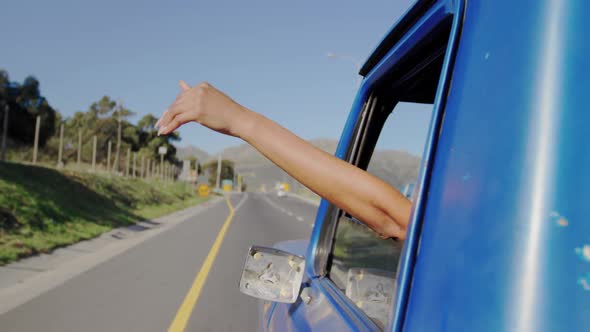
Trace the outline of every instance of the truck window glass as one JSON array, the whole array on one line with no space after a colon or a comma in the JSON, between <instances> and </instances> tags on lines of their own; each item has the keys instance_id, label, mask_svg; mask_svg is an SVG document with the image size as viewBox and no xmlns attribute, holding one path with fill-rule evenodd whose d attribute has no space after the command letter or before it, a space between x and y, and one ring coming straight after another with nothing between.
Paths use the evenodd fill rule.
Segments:
<instances>
[{"instance_id":1,"label":"truck window glass","mask_svg":"<svg viewBox=\"0 0 590 332\"><path fill-rule=\"evenodd\" d=\"M399 190L411 200L420 166L445 53L448 40L449 27L443 27L437 31L435 36L422 43L419 41L409 57L400 60L400 65L392 68L389 79L375 88L370 98L374 106L366 111L367 120L355 144L354 155L350 155L350 161L359 167L367 170ZM339 289L381 328L385 327L395 299L397 267L404 242L396 239L383 239L363 224L344 212L338 212L337 224L330 257L328 261L328 276Z\"/></svg>"},{"instance_id":2,"label":"truck window glass","mask_svg":"<svg viewBox=\"0 0 590 332\"><path fill-rule=\"evenodd\" d=\"M386 121L384 125L368 165L367 171L385 181L411 199L414 187L417 180L422 154L426 140L427 133L433 105L427 104L400 102Z\"/></svg>"},{"instance_id":3,"label":"truck window glass","mask_svg":"<svg viewBox=\"0 0 590 332\"><path fill-rule=\"evenodd\" d=\"M396 271L403 244L401 240L383 239L367 227L347 214L342 214L338 222L332 255L331 268L328 276L351 300L380 326L384 326L386 322L387 312L391 307L394 293ZM409 104L404 105L398 104L383 126L380 136L368 165L368 171L402 191L416 182L421 159L420 155L425 142L432 105ZM419 114L408 115L411 111ZM360 294L367 291L372 294Z\"/></svg>"}]
</instances>

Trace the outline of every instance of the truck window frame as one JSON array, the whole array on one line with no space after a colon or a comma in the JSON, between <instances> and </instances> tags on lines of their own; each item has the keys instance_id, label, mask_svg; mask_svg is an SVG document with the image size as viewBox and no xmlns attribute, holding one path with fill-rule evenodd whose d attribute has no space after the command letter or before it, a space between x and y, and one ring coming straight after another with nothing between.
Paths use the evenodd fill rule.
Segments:
<instances>
[{"instance_id":1,"label":"truck window frame","mask_svg":"<svg viewBox=\"0 0 590 332\"><path fill-rule=\"evenodd\" d=\"M447 46L446 38L436 39L441 43L432 47L424 47L417 55L418 62L404 68L408 71L399 76L383 82L373 90L367 107L359 120L355 135L356 141L350 148L349 162L363 170L367 169L386 122L392 113L396 112L396 107L402 100L401 96L412 98L411 102L417 102L434 105L434 96L425 95L420 92L425 91L430 91L435 93L442 69L443 60ZM326 270L326 277L344 294L342 289L344 281L339 278L335 279L341 272L337 275L332 275L333 252L338 241L334 235ZM339 224L347 220L351 223L360 225L360 227L369 229L365 225L340 209L336 208L333 221L335 232L339 230ZM387 241L391 241L391 249L404 244L394 240L377 240L381 245L385 245ZM402 91L416 91L411 85L419 85L419 93ZM346 268L351 261L346 260L341 261ZM443 35L449 34L442 27ZM400 256L395 263L398 267ZM388 256L390 260L396 256Z\"/></svg>"},{"instance_id":2,"label":"truck window frame","mask_svg":"<svg viewBox=\"0 0 590 332\"><path fill-rule=\"evenodd\" d=\"M411 221L398 269L398 289L395 298L395 308L392 316L384 330L400 330L403 325L403 317L407 300L415 256L418 250L421 221L424 202L424 193L429 182L438 133L443 117L445 100L451 81L451 71L459 39L461 23L464 9L464 0L447 0L443 1L431 1L428 8L423 9L425 1L418 3L407 12L409 13L421 6L424 11L391 47L383 58L371 67L362 83L346 127L353 127L347 135L345 129L335 156L358 166L361 160L358 152L364 137L362 128L366 126L370 109L374 107L374 92L382 82L390 77L395 69L400 67L412 52L415 46L430 36L431 30L441 24L448 24L450 33L447 34L444 58L438 82L428 134L420 168L416 191L416 200L413 205ZM343 312L354 317L347 317L348 322L356 322L375 331L381 330L341 292L327 276L329 257L333 244L337 223L342 212L332 204L325 204L323 213L318 216L322 222L316 235L315 244L313 233L308 256L312 258L312 266L307 270L316 276L326 296L335 305L340 306Z\"/></svg>"}]
</instances>

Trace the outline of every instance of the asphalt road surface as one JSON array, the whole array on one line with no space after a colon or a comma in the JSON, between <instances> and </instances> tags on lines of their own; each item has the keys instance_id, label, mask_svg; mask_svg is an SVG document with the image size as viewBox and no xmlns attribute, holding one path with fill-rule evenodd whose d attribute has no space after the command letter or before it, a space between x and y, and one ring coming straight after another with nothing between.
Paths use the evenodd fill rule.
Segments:
<instances>
[{"instance_id":1,"label":"asphalt road surface","mask_svg":"<svg viewBox=\"0 0 590 332\"><path fill-rule=\"evenodd\" d=\"M222 201L166 231L161 233L0 316L0 332L27 332L31 331L53 332L86 331L90 332L121 331L167 331L184 310L186 316L185 331L257 331L259 322L259 305L257 300L241 294L238 289L238 283L245 256L250 244L269 245L284 240L308 238L311 231L317 207L293 197L277 197L273 194L253 193L231 195L230 199L234 213L213 261L207 272L202 270L212 249L230 214L230 207ZM185 304L187 294L194 290L197 274L206 276L195 305Z\"/></svg>"}]
</instances>

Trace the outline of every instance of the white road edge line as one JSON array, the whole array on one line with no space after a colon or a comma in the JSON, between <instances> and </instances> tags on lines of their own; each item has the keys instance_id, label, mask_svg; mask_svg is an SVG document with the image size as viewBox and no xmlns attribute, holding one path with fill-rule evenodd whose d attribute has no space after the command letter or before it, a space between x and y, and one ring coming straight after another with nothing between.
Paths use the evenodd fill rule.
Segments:
<instances>
[{"instance_id":1,"label":"white road edge line","mask_svg":"<svg viewBox=\"0 0 590 332\"><path fill-rule=\"evenodd\" d=\"M320 201L316 201L308 198L302 197L296 194L288 193L287 192L287 197L295 198L296 199L300 200L300 201L317 207L320 203Z\"/></svg>"},{"instance_id":2,"label":"white road edge line","mask_svg":"<svg viewBox=\"0 0 590 332\"><path fill-rule=\"evenodd\" d=\"M277 209L283 211L281 212L285 212L285 209L281 207L270 199L265 195L263 195L263 199L269 204L273 207Z\"/></svg>"},{"instance_id":3,"label":"white road edge line","mask_svg":"<svg viewBox=\"0 0 590 332\"><path fill-rule=\"evenodd\" d=\"M240 201L236 206L234 209L234 212L237 212L239 208L243 205L248 197L248 194L247 191Z\"/></svg>"},{"instance_id":4,"label":"white road edge line","mask_svg":"<svg viewBox=\"0 0 590 332\"><path fill-rule=\"evenodd\" d=\"M290 211L288 211L280 206L265 195L263 197L265 201L275 208L287 214L292 217L294 216L294 215L295 214ZM295 216L295 217L298 221L302 221L302 223L305 219L303 217L299 216ZM313 224L309 227L312 227L313 229Z\"/></svg>"}]
</instances>

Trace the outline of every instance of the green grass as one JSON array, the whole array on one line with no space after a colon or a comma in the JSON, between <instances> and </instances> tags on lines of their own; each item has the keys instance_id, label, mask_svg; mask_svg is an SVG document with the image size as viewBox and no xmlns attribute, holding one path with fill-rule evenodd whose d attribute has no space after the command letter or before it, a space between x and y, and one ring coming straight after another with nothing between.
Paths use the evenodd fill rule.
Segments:
<instances>
[{"instance_id":1,"label":"green grass","mask_svg":"<svg viewBox=\"0 0 590 332\"><path fill-rule=\"evenodd\" d=\"M150 182L142 179L134 179L71 171L59 171L49 168L0 162L0 266L19 258L50 251L56 248L94 237L115 227L128 225L139 221L158 217L174 211L198 204L204 201L191 192L181 183Z\"/></svg>"}]
</instances>

